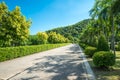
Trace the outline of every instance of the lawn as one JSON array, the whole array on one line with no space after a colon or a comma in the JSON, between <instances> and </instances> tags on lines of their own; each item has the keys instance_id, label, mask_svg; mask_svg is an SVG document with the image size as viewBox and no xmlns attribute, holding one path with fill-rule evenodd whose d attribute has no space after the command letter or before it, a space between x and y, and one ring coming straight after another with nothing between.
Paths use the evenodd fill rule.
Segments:
<instances>
[{"instance_id":1,"label":"lawn","mask_svg":"<svg viewBox=\"0 0 120 80\"><path fill-rule=\"evenodd\" d=\"M93 71L95 74L97 80L120 80L120 51L116 51L116 64L113 66L111 67L114 69L109 70L105 70L97 68L95 66L93 63L91 58L87 58L89 63L90 64L92 69L93 69Z\"/></svg>"}]
</instances>

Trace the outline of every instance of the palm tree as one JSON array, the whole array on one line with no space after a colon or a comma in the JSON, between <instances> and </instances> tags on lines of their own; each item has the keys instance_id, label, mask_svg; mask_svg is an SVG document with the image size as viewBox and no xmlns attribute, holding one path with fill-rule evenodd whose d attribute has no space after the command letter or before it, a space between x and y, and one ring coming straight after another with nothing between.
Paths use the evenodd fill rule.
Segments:
<instances>
[{"instance_id":1,"label":"palm tree","mask_svg":"<svg viewBox=\"0 0 120 80\"><path fill-rule=\"evenodd\" d=\"M119 15L120 11L120 7L119 3L120 5L120 0L113 0L113 2L111 4L110 12L112 25L112 34L113 32L112 37L112 44L113 48L112 48L114 51L114 55L115 53L115 42L114 44L115 41L115 37L114 39L115 35L115 30L114 17L117 17L115 16Z\"/></svg>"},{"instance_id":2,"label":"palm tree","mask_svg":"<svg viewBox=\"0 0 120 80\"><path fill-rule=\"evenodd\" d=\"M120 12L120 8L114 9L119 6L120 1L118 0L96 0L94 7L90 10L90 15L94 18L100 20L100 24L101 24L103 29L103 33L105 33L104 28L103 22L108 23L109 22L111 27L112 33L111 31L112 35L111 44L112 44L111 47L112 45L112 50L114 50L114 56L115 54L115 43L114 45L115 40L114 36L115 36L114 21L114 19L115 15L113 14L116 14L119 10Z\"/></svg>"},{"instance_id":3,"label":"palm tree","mask_svg":"<svg viewBox=\"0 0 120 80\"><path fill-rule=\"evenodd\" d=\"M102 33L106 34L105 33L105 24L104 23L108 16L107 15L107 9L108 11L107 7L109 6L104 5L107 3L105 1L97 0L96 1L94 6L90 11L90 16L93 18L98 20L99 24L102 28Z\"/></svg>"}]
</instances>

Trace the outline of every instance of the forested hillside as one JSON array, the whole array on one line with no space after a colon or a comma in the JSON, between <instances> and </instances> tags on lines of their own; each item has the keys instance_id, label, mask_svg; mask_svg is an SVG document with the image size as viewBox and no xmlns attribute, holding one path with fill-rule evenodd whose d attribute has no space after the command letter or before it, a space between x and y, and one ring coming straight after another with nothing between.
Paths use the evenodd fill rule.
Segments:
<instances>
[{"instance_id":1,"label":"forested hillside","mask_svg":"<svg viewBox=\"0 0 120 80\"><path fill-rule=\"evenodd\" d=\"M82 30L82 29L86 27L91 20L92 19L86 19L84 20L79 22L75 24L66 26L64 27L55 28L51 30L46 31L47 33L51 32L55 32L60 34L64 36L70 40L76 42L74 41L79 41L79 37Z\"/></svg>"}]
</instances>

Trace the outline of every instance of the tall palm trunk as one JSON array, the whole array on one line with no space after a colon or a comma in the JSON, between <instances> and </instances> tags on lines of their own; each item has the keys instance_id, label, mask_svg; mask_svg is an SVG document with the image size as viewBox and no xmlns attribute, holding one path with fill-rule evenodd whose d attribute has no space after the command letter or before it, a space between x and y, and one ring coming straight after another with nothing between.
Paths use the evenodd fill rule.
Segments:
<instances>
[{"instance_id":1,"label":"tall palm trunk","mask_svg":"<svg viewBox=\"0 0 120 80\"><path fill-rule=\"evenodd\" d=\"M111 16L112 28L112 35L111 46L115 57L116 59L115 48L115 35L114 22L114 16L112 14Z\"/></svg>"}]
</instances>

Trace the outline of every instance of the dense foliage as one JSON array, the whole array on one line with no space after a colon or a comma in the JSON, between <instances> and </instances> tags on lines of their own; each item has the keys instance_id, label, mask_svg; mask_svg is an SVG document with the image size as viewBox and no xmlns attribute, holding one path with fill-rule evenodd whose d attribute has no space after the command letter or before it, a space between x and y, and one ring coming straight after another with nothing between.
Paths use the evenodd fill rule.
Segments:
<instances>
[{"instance_id":1,"label":"dense foliage","mask_svg":"<svg viewBox=\"0 0 120 80\"><path fill-rule=\"evenodd\" d=\"M78 42L79 41L79 37L81 32L91 20L92 19L88 19L81 21L73 25L70 25L65 27L61 27L50 30L46 31L47 33L51 32L55 32L60 34L64 36L73 42L77 42L76 41Z\"/></svg>"},{"instance_id":2,"label":"dense foliage","mask_svg":"<svg viewBox=\"0 0 120 80\"><path fill-rule=\"evenodd\" d=\"M27 44L30 45L36 45L50 43L69 43L70 41L68 39L61 35L56 33L57 32L51 32L47 34L48 33L43 32L39 32L35 35L31 35L29 36Z\"/></svg>"},{"instance_id":3,"label":"dense foliage","mask_svg":"<svg viewBox=\"0 0 120 80\"><path fill-rule=\"evenodd\" d=\"M48 42L51 43L65 43L69 42L69 40L63 36L55 32L50 32L48 35Z\"/></svg>"},{"instance_id":4,"label":"dense foliage","mask_svg":"<svg viewBox=\"0 0 120 80\"><path fill-rule=\"evenodd\" d=\"M38 45L30 46L26 46L12 47L0 48L0 62L3 61L13 59L15 58L24 56L32 54L43 51L48 50L50 49L59 47L67 45L68 44L47 44L43 45Z\"/></svg>"},{"instance_id":5,"label":"dense foliage","mask_svg":"<svg viewBox=\"0 0 120 80\"><path fill-rule=\"evenodd\" d=\"M101 52L96 52L93 57L93 61L96 66L99 67L106 67L113 66L115 63L115 57L113 53L104 51L99 51Z\"/></svg>"},{"instance_id":6,"label":"dense foliage","mask_svg":"<svg viewBox=\"0 0 120 80\"><path fill-rule=\"evenodd\" d=\"M98 41L98 37L97 33L98 33L96 29L93 24L94 21L91 21L86 27L84 30L83 29L80 35L80 42L78 43L81 43L92 46L97 47Z\"/></svg>"},{"instance_id":7,"label":"dense foliage","mask_svg":"<svg viewBox=\"0 0 120 80\"><path fill-rule=\"evenodd\" d=\"M48 35L44 32L38 32L37 35L38 40L38 44L43 44L47 43L48 37Z\"/></svg>"},{"instance_id":8,"label":"dense foliage","mask_svg":"<svg viewBox=\"0 0 120 80\"><path fill-rule=\"evenodd\" d=\"M114 43L118 43L120 40L120 26L119 28L120 22L120 9L119 9L120 7L118 3L120 3L120 1L118 0L95 0L95 3L93 7L90 11L90 16L92 17L92 21L87 25L85 29L83 29L81 34L80 35L80 43L82 43L86 45L95 46L93 47L98 47L98 48L100 51L101 49L99 49L101 45L101 48L102 48L102 45L104 46L103 47L106 48L105 51L107 50L108 51L110 49L114 51L114 56L115 54L115 46L116 44ZM101 34L105 37L105 41L104 39L100 41L100 38L98 38L102 35ZM109 47L108 49L108 45L107 47L108 43L111 44ZM106 43L103 45L104 44L102 44L100 43ZM117 45L116 48L118 47ZM103 48L102 51L103 50L104 50Z\"/></svg>"},{"instance_id":9,"label":"dense foliage","mask_svg":"<svg viewBox=\"0 0 120 80\"><path fill-rule=\"evenodd\" d=\"M39 44L37 35L29 35L27 43L29 45L38 45Z\"/></svg>"},{"instance_id":10,"label":"dense foliage","mask_svg":"<svg viewBox=\"0 0 120 80\"><path fill-rule=\"evenodd\" d=\"M108 43L104 35L101 35L98 40L98 44L97 49L99 51L109 51L109 48Z\"/></svg>"},{"instance_id":11,"label":"dense foliage","mask_svg":"<svg viewBox=\"0 0 120 80\"><path fill-rule=\"evenodd\" d=\"M88 45L80 42L79 43L79 44L84 50L87 46L88 48Z\"/></svg>"},{"instance_id":12,"label":"dense foliage","mask_svg":"<svg viewBox=\"0 0 120 80\"><path fill-rule=\"evenodd\" d=\"M0 4L0 45L1 47L12 46L24 45L26 40L27 40L27 39L29 35L29 28L31 24L31 21L30 20L26 20L25 16L23 15L22 14L19 7L17 5L14 10L10 11L10 9L9 11L7 5L3 2L1 3Z\"/></svg>"},{"instance_id":13,"label":"dense foliage","mask_svg":"<svg viewBox=\"0 0 120 80\"><path fill-rule=\"evenodd\" d=\"M120 51L120 42L119 42L115 45L115 49L116 51Z\"/></svg>"},{"instance_id":14,"label":"dense foliage","mask_svg":"<svg viewBox=\"0 0 120 80\"><path fill-rule=\"evenodd\" d=\"M120 13L120 9L119 9L120 7L119 2L120 4L120 0L95 0L95 3L93 7L90 12L90 14L92 17L92 18L96 19L99 26L98 28L100 29L101 26L101 28L102 34L103 32L106 37L107 40L108 38L110 42L111 40L111 48L114 52L115 55L115 40L119 40L117 39L116 39L119 33L120 18L120 14L118 13Z\"/></svg>"},{"instance_id":15,"label":"dense foliage","mask_svg":"<svg viewBox=\"0 0 120 80\"><path fill-rule=\"evenodd\" d=\"M93 56L96 51L97 53L97 48L88 46L88 47L85 48L85 54L89 56L90 57L92 57Z\"/></svg>"},{"instance_id":16,"label":"dense foliage","mask_svg":"<svg viewBox=\"0 0 120 80\"><path fill-rule=\"evenodd\" d=\"M89 46L93 46L97 48L97 51L101 51L102 52L95 53L93 56L93 61L96 66L101 67L105 66L105 67L114 65L115 61L115 47L117 51L118 49L119 51L120 33L120 26L119 28L120 22L120 4L119 6L120 0L95 0L95 3L93 7L90 11L90 16L92 17L92 21L90 21L90 23L83 29L81 34L80 35L80 40L79 44L84 47L87 51L86 50L86 55L87 53L88 52L92 50L87 50L87 49L86 45ZM111 50L111 52L105 52L103 51L108 51ZM108 44L109 42L110 46ZM111 53L112 52L114 53Z\"/></svg>"}]
</instances>

